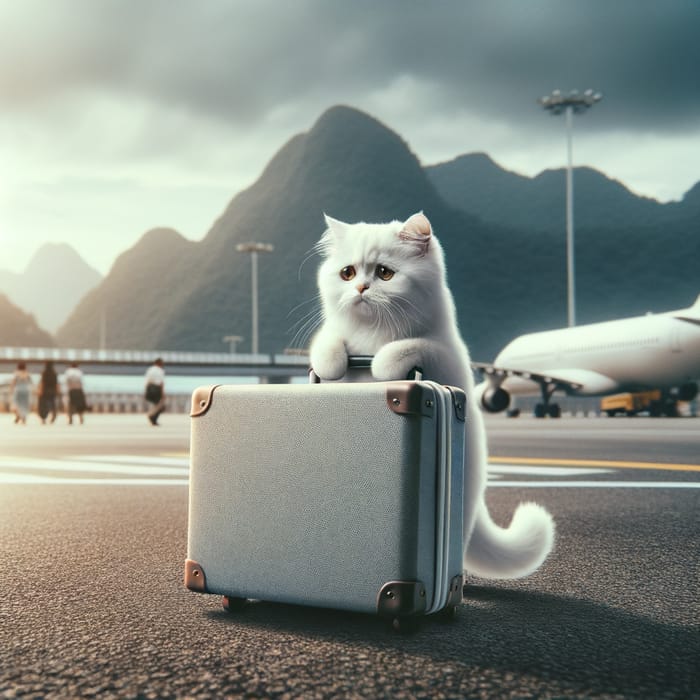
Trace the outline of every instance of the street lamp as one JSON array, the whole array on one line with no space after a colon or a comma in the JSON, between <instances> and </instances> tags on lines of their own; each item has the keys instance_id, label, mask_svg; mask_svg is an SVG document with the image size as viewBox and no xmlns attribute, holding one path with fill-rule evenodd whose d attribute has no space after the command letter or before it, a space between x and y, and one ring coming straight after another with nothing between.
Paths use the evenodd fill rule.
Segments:
<instances>
[{"instance_id":1,"label":"street lamp","mask_svg":"<svg viewBox=\"0 0 700 700\"><path fill-rule=\"evenodd\" d=\"M227 335L222 338L222 342L229 342L229 350L230 354L235 354L236 348L237 343L243 340L242 336L232 335Z\"/></svg>"},{"instance_id":2,"label":"street lamp","mask_svg":"<svg viewBox=\"0 0 700 700\"><path fill-rule=\"evenodd\" d=\"M572 142L573 114L584 112L602 99L602 94L589 89L582 94L575 90L565 95L559 90L554 90L550 95L537 99L543 108L555 116L564 112L566 119L567 145L566 209L567 253L567 281L568 323L570 327L576 325L575 302L574 238L573 207L573 185Z\"/></svg>"},{"instance_id":3,"label":"street lamp","mask_svg":"<svg viewBox=\"0 0 700 700\"><path fill-rule=\"evenodd\" d=\"M252 313L252 345L251 350L253 354L258 354L258 261L257 263L258 253L272 252L275 247L271 244L252 242L238 244L236 247L237 252L250 253L251 257Z\"/></svg>"}]
</instances>

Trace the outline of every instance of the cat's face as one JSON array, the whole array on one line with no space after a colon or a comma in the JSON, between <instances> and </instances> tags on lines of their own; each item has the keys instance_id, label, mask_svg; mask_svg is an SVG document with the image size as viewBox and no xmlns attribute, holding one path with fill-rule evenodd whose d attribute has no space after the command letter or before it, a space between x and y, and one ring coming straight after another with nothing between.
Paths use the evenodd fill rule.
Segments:
<instances>
[{"instance_id":1,"label":"cat's face","mask_svg":"<svg viewBox=\"0 0 700 700\"><path fill-rule=\"evenodd\" d=\"M412 336L416 328L423 327L430 312L430 292L440 282L441 276L434 249L438 244L433 238L429 222L421 213L403 223L396 221L386 224L346 224L326 217L328 228L320 246L325 258L319 272L319 287L326 316L388 331L393 338Z\"/></svg>"}]
</instances>

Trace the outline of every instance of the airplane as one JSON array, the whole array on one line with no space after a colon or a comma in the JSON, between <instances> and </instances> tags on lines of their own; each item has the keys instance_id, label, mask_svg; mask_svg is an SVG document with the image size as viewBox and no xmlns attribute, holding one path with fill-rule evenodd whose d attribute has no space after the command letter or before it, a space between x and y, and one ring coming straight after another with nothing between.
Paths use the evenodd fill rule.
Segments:
<instances>
[{"instance_id":1,"label":"airplane","mask_svg":"<svg viewBox=\"0 0 700 700\"><path fill-rule=\"evenodd\" d=\"M498 354L493 363L472 362L473 368L483 373L485 379L476 388L479 403L486 411L494 413L506 410L510 404L511 395L540 393L542 401L535 406L535 417L558 417L562 414L559 405L551 402L552 395L559 390L571 396L603 396L616 393L662 390L661 410L671 415L676 401L692 401L697 395L700 376L700 295L694 304L686 309L603 322L522 335L511 342Z\"/></svg>"}]
</instances>

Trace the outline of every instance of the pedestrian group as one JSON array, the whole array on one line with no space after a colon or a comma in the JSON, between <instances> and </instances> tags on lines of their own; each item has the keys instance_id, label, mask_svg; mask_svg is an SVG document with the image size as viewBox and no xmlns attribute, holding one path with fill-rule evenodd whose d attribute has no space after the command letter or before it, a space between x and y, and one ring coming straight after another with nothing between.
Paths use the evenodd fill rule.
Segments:
<instances>
[{"instance_id":1,"label":"pedestrian group","mask_svg":"<svg viewBox=\"0 0 700 700\"><path fill-rule=\"evenodd\" d=\"M36 396L36 410L42 423L54 423L62 405L61 383L52 361L47 361L34 391L34 382L25 362L20 361L12 377L9 387L11 409L14 414L16 424L26 424ZM157 358L145 374L145 387L144 398L148 406L147 413L148 420L153 426L157 426L159 417L166 409L164 362L161 358ZM66 402L65 407L69 425L73 423L73 418L77 416L81 426L84 422L84 413L90 410L83 387L83 374L77 363L73 362L63 375L66 392Z\"/></svg>"}]
</instances>

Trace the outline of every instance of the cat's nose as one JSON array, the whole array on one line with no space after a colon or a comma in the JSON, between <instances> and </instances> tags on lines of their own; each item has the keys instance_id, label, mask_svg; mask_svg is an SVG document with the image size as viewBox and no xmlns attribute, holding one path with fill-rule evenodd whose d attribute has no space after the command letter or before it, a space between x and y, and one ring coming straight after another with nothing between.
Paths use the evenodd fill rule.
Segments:
<instances>
[{"instance_id":1,"label":"cat's nose","mask_svg":"<svg viewBox=\"0 0 700 700\"><path fill-rule=\"evenodd\" d=\"M369 284L364 282L357 285L356 284L356 288L360 294L364 294L362 293L369 288Z\"/></svg>"}]
</instances>

